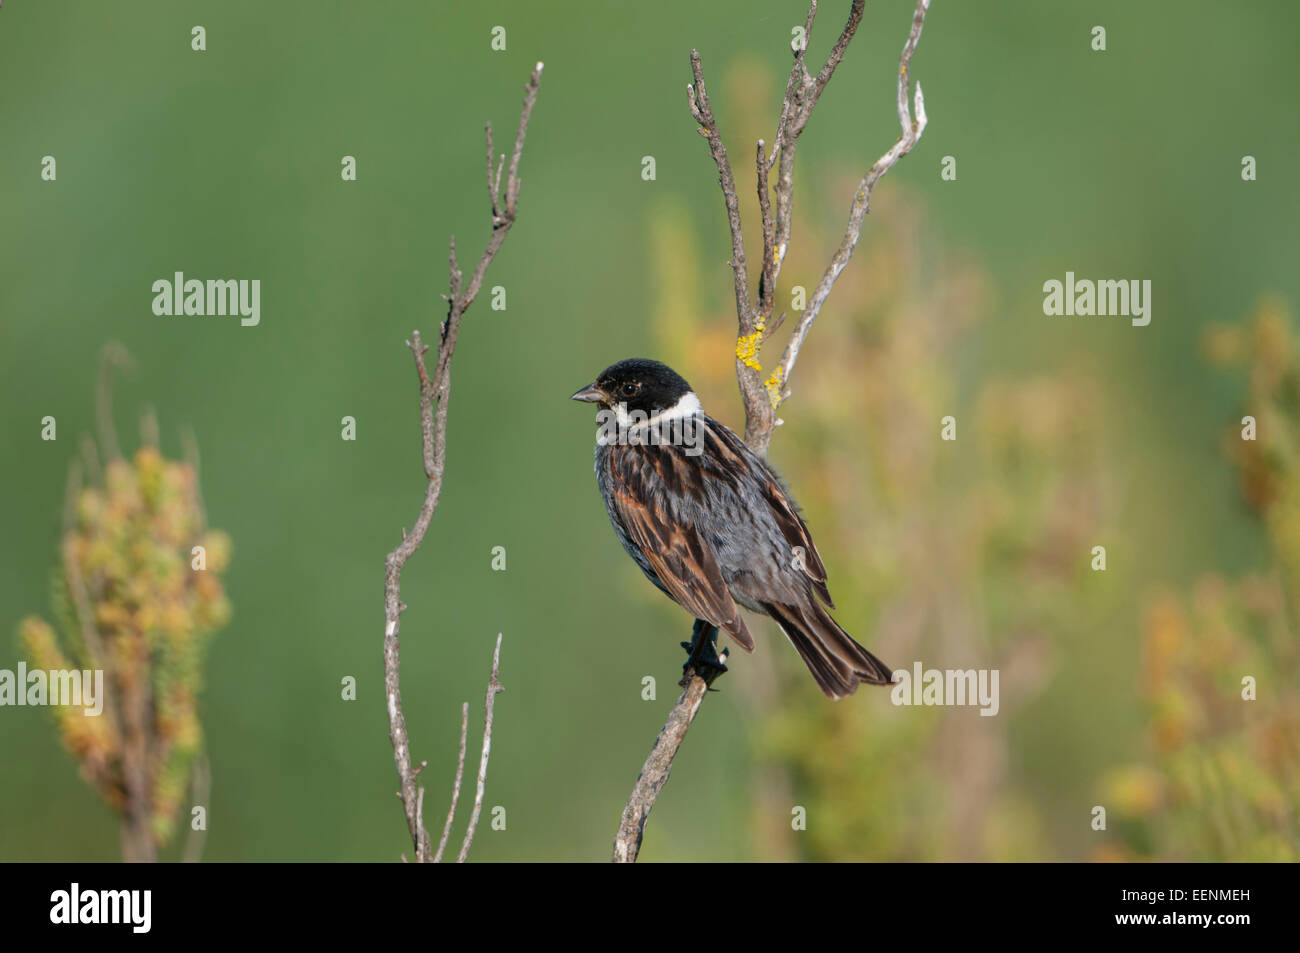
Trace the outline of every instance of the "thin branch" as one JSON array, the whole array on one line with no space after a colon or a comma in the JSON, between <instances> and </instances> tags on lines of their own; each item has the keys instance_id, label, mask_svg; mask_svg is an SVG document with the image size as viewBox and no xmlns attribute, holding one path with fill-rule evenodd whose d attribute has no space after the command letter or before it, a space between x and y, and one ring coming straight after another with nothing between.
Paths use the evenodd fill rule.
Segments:
<instances>
[{"instance_id":1,"label":"thin branch","mask_svg":"<svg viewBox=\"0 0 1300 953\"><path fill-rule=\"evenodd\" d=\"M502 636L499 632L494 652L491 672L485 698L485 722L475 800L468 826L457 860L458 863L463 863L466 859L477 828L483 804L494 720L494 708L495 696L505 690L499 681L499 670Z\"/></svg>"},{"instance_id":2,"label":"thin branch","mask_svg":"<svg viewBox=\"0 0 1300 953\"><path fill-rule=\"evenodd\" d=\"M761 416L766 405L768 418L774 418L770 404L766 398L761 376L751 362L751 350L763 330L756 327L755 311L749 301L747 260L735 180L709 100L698 50L691 50L690 59L694 82L688 85L688 105L699 127L698 132L706 138L717 169L732 240L732 259L734 293L739 325L739 338L737 347L736 370L747 412L746 440L750 438L752 428L762 428L770 425Z\"/></svg>"},{"instance_id":3,"label":"thin branch","mask_svg":"<svg viewBox=\"0 0 1300 953\"><path fill-rule=\"evenodd\" d=\"M417 790L416 817L418 826L423 830L423 805L425 793L425 787L419 786Z\"/></svg>"},{"instance_id":4,"label":"thin branch","mask_svg":"<svg viewBox=\"0 0 1300 953\"><path fill-rule=\"evenodd\" d=\"M776 283L779 266L774 250L776 246L776 229L772 214L769 181L769 165L765 157L765 141L759 138L756 145L756 169L757 189L764 246L763 263L759 286L757 310L760 316L770 315L773 308Z\"/></svg>"},{"instance_id":5,"label":"thin branch","mask_svg":"<svg viewBox=\"0 0 1300 953\"><path fill-rule=\"evenodd\" d=\"M688 99L692 114L699 124L698 132L707 139L710 151L716 165L723 194L733 246L732 264L735 297L742 333L750 333L751 311L748 300L747 263L734 175L712 111L702 71L701 57L696 49L689 54L695 83L687 85Z\"/></svg>"},{"instance_id":6,"label":"thin branch","mask_svg":"<svg viewBox=\"0 0 1300 953\"><path fill-rule=\"evenodd\" d=\"M718 169L732 239L734 280L738 319L737 374L746 413L745 441L760 453L765 452L777 423L775 411L781 400L775 396L784 383L785 368L781 368L766 382L756 353L780 322L773 322L776 287L788 249L792 223L793 171L798 139L806 127L823 92L833 76L861 22L866 0L854 0L841 34L815 76L808 71L805 60L806 47L811 40L818 4L813 0L804 24L804 43L793 49L794 59L783 102L771 155L764 157L765 141L758 142L756 162L763 242L762 267L756 297L750 302L742 231L735 184L713 113L709 107L698 51L691 51L691 64L695 83L687 88L691 111L705 136ZM769 185L769 174L776 166L776 184ZM773 192L775 196L775 214L771 208Z\"/></svg>"},{"instance_id":7,"label":"thin branch","mask_svg":"<svg viewBox=\"0 0 1300 953\"><path fill-rule=\"evenodd\" d=\"M774 410L790 395L787 384L801 347L821 307L855 248L874 184L918 143L927 122L919 82L915 94L915 119L907 108L911 61L931 0L918 0L909 37L901 54L898 85L898 107L902 136L868 171L854 197L846 233L794 331L782 358L768 382L764 382L756 350L784 320L784 314L773 320L776 286L788 249L792 221L793 167L798 140L861 23L865 0L853 0L847 21L825 62L814 76L806 67L805 54L818 8L817 0L812 0L804 27L805 43L793 50L794 57L770 154L763 139L756 144L755 163L763 245L762 269L755 300L749 298L742 228L735 183L705 87L700 56L693 49L690 58L694 83L688 86L688 104L716 164L733 245L732 263L739 332L737 347L737 374L746 414L745 443L758 454L765 455L777 422ZM615 862L634 862L639 854L645 823L670 772L673 760L707 692L709 681L688 667L684 688L650 754L625 809L614 846ZM769 174L776 168L775 183Z\"/></svg>"},{"instance_id":8,"label":"thin branch","mask_svg":"<svg viewBox=\"0 0 1300 953\"><path fill-rule=\"evenodd\" d=\"M494 225L499 213L498 203L499 187L499 174L494 180L493 171L493 165L494 153L492 127L490 121L485 124L487 186Z\"/></svg>"},{"instance_id":9,"label":"thin branch","mask_svg":"<svg viewBox=\"0 0 1300 953\"><path fill-rule=\"evenodd\" d=\"M865 0L854 0L845 27L816 77L808 74L804 60L804 50L796 51L796 60L790 83L799 82L794 88L787 87L788 106L783 105L782 119L778 127L778 137L774 144L774 155L780 161L776 188L777 210L774 240L769 248L765 249L765 265L767 256L772 259L772 285L761 319L770 316L775 292L775 284L787 253L792 224L793 170L798 138L802 134L821 95L842 59L861 22ZM818 4L813 0L806 23L806 43L811 40L812 30Z\"/></svg>"},{"instance_id":10,"label":"thin branch","mask_svg":"<svg viewBox=\"0 0 1300 953\"><path fill-rule=\"evenodd\" d=\"M436 854L432 860L436 863L441 862L450 834L459 801L466 757L469 706L467 702L462 704L462 722L458 760L450 805Z\"/></svg>"},{"instance_id":11,"label":"thin branch","mask_svg":"<svg viewBox=\"0 0 1300 953\"><path fill-rule=\"evenodd\" d=\"M613 859L616 863L635 862L640 850L645 825L659 793L668 779L675 756L708 690L705 679L697 675L690 679L670 714L642 768L631 797L627 802L615 840Z\"/></svg>"},{"instance_id":12,"label":"thin branch","mask_svg":"<svg viewBox=\"0 0 1300 953\"><path fill-rule=\"evenodd\" d=\"M901 54L898 83L898 112L902 134L896 142L867 172L854 195L845 232L840 245L814 291L787 345L779 365L779 378L783 387L778 404L790 396L788 385L799 351L835 282L849 261L857 244L865 217L868 213L871 193L877 181L911 151L921 137L927 123L921 84L917 81L914 99L915 119L908 109L911 58L919 41L930 0L919 0L908 39Z\"/></svg>"},{"instance_id":13,"label":"thin branch","mask_svg":"<svg viewBox=\"0 0 1300 953\"><path fill-rule=\"evenodd\" d=\"M400 616L405 607L400 598L400 572L424 539L439 499L445 467L447 411L450 388L450 365L463 315L475 299L487 270L516 219L520 182L517 175L528 124L538 94L543 64L539 62L533 71L526 89L504 192L498 199L499 173L494 180L491 165L491 128L487 127L488 147L487 175L492 195L492 231L486 247L472 272L468 286L462 286L453 237L450 244L448 314L441 327L434 373L430 375L424 358L429 348L416 330L407 344L413 356L420 387L420 413L423 463L428 482L424 499L412 529L386 558L384 654L386 704L402 802L418 863L433 860L432 840L423 825L421 797L411 761L410 742L401 702L399 637Z\"/></svg>"}]
</instances>

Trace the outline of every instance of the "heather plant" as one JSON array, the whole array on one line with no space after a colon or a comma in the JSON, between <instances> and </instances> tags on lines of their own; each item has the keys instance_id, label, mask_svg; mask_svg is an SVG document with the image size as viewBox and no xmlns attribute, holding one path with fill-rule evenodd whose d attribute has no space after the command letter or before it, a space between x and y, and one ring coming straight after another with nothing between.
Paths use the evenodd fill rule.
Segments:
<instances>
[{"instance_id":1,"label":"heather plant","mask_svg":"<svg viewBox=\"0 0 1300 953\"><path fill-rule=\"evenodd\" d=\"M118 454L116 438L103 439L106 464L83 486L77 469L70 480L60 565L52 584L53 624L34 616L21 621L19 634L30 667L47 671L103 671L104 699L103 713L95 717L74 706L52 706L62 743L77 761L82 775L121 817L123 854L127 860L152 860L173 835L203 741L197 706L207 641L229 620L230 608L220 578L230 559L231 542L225 533L207 528L195 464L168 459L149 441L127 459Z\"/></svg>"}]
</instances>

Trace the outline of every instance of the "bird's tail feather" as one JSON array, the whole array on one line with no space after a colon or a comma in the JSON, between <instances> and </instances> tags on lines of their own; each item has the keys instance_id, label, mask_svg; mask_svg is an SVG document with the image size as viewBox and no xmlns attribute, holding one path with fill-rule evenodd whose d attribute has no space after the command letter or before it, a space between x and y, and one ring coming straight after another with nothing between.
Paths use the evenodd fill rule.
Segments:
<instances>
[{"instance_id":1,"label":"bird's tail feather","mask_svg":"<svg viewBox=\"0 0 1300 953\"><path fill-rule=\"evenodd\" d=\"M833 620L824 608L817 604L807 607L788 605L764 604L763 609L781 626L824 693L834 699L853 694L860 683L884 685L891 684L892 673L888 667L857 642Z\"/></svg>"}]
</instances>

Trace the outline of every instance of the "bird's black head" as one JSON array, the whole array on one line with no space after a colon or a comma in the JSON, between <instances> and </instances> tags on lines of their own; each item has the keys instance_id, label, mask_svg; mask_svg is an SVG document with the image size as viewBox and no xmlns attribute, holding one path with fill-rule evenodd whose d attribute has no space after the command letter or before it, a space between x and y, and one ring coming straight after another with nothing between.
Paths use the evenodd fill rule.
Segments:
<instances>
[{"instance_id":1,"label":"bird's black head","mask_svg":"<svg viewBox=\"0 0 1300 953\"><path fill-rule=\"evenodd\" d=\"M572 395L573 400L597 403L608 408L625 403L629 411L641 411L650 417L657 412L678 407L683 399L693 394L689 383L665 364L647 359L629 359L617 363L604 370L593 383Z\"/></svg>"}]
</instances>

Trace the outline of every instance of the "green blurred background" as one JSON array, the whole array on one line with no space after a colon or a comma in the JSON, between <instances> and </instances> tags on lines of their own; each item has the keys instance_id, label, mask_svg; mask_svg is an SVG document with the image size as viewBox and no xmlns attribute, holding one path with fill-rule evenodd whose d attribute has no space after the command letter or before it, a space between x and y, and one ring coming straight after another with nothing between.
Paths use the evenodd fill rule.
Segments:
<instances>
[{"instance_id":1,"label":"green blurred background","mask_svg":"<svg viewBox=\"0 0 1300 953\"><path fill-rule=\"evenodd\" d=\"M482 124L491 119L500 145L512 131L529 69L547 63L522 163L521 210L486 284L507 287L507 310L489 309L486 295L469 311L455 359L443 501L422 549L404 574L403 691L414 756L428 761L430 827L440 824L456 752L460 702L470 700L472 762L492 644L505 633L487 804L507 809L503 832L483 824L475 860L606 860L622 806L673 697L690 620L642 580L608 528L592 477L590 412L566 396L623 356L659 356L696 383L714 417L740 424L728 240L715 171L685 105L689 49L698 47L753 225L752 141L771 137L802 3L9 2L0 10L0 669L22 657L15 633L21 618L48 614L68 466L93 428L96 359L109 341L123 342L137 364L114 391L118 429L129 449L144 405L157 408L164 453L181 456L181 434L192 428L209 522L233 538L233 561L224 578L234 617L211 643L200 702L213 776L206 860L393 860L407 851L382 694L382 559L412 523L423 491L416 381L405 346L412 327L432 336L444 311L446 240L456 234L465 267L488 238ZM1284 490L1258 500L1240 494L1241 460L1224 450L1241 416L1276 398L1279 434L1295 419L1287 309L1300 298L1300 7L1217 3L934 3L912 75L923 82L930 124L921 143L878 187L856 256L814 327L770 453L806 509L829 569L840 622L894 666L1001 667L1003 709L905 709L867 691L832 706L765 622L757 654L740 659L706 704L650 821L643 859L1130 859L1296 857L1297 763L1300 762L1292 615L1257 591L1289 584L1291 523L1269 517L1289 486L1287 440L1260 464ZM794 239L779 293L813 284L837 243L853 188L897 135L895 80L910 0L876 0L800 144ZM47 711L0 709L0 860L112 860L118 857L116 818L79 780ZM175 272L262 280L261 325L151 314L152 282ZM1045 318L1041 284L1068 271L1090 278L1150 278L1154 318L1144 329L1122 318ZM823 4L809 58L819 62L842 25L848 2ZM1248 369L1218 369L1206 358L1206 329L1226 321L1220 355ZM1233 704L1242 673L1260 679L1260 701ZM939 418L959 420L956 444L940 443ZM1089 549L1106 545L1109 569L1089 571ZM357 157L358 181L340 181L340 157ZM340 678L356 676L359 699L340 701ZM40 418L58 418L58 441L40 440ZM340 418L357 418L357 441L340 440ZM505 546L509 569L491 572L491 548ZM790 829L794 805L808 808L808 831ZM1090 28L1107 27L1106 52L1092 52ZM490 29L507 27L507 50L490 50ZM207 28L207 51L190 48L192 26ZM940 180L941 157L955 156L958 178ZM1258 159L1258 182L1240 175L1244 155ZM1104 832L1090 827L1093 805L1108 807ZM659 680L656 701L641 699L641 678ZM56 158L54 183L39 177L42 156ZM653 155L656 181L642 181L641 159Z\"/></svg>"}]
</instances>

